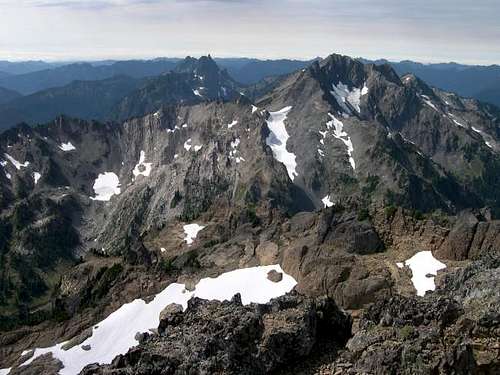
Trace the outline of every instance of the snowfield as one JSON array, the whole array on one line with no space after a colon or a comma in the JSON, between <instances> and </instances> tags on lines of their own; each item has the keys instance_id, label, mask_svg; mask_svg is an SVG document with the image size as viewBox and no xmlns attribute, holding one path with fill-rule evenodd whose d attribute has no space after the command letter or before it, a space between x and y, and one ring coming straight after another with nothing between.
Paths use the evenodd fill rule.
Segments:
<instances>
[{"instance_id":1,"label":"snowfield","mask_svg":"<svg viewBox=\"0 0 500 375\"><path fill-rule=\"evenodd\" d=\"M404 265L409 267L412 272L412 278L411 280L416 290L418 296L424 296L426 292L435 290L434 276L437 275L437 271L446 268L446 265L434 258L431 251L421 251L416 254L405 262ZM403 268L401 262L398 267Z\"/></svg>"},{"instance_id":2,"label":"snowfield","mask_svg":"<svg viewBox=\"0 0 500 375\"><path fill-rule=\"evenodd\" d=\"M266 143L272 150L275 159L284 164L287 170L289 176L292 181L298 174L296 171L297 164L295 154L287 151L286 144L289 137L284 123L292 107L288 106L277 112L270 112L270 116L267 123L270 133L266 139Z\"/></svg>"},{"instance_id":3,"label":"snowfield","mask_svg":"<svg viewBox=\"0 0 500 375\"><path fill-rule=\"evenodd\" d=\"M33 177L35 186L37 184L39 179L41 178L41 174L38 172L33 172Z\"/></svg>"},{"instance_id":4,"label":"snowfield","mask_svg":"<svg viewBox=\"0 0 500 375\"><path fill-rule=\"evenodd\" d=\"M66 152L76 150L76 147L70 142L66 142L68 143L60 143L62 144L58 147L63 151Z\"/></svg>"},{"instance_id":5,"label":"snowfield","mask_svg":"<svg viewBox=\"0 0 500 375\"><path fill-rule=\"evenodd\" d=\"M361 97L368 94L368 88L365 83L362 88L353 87L351 91L348 86L341 82L337 84L332 84L332 89L334 89L330 92L334 97L345 113L349 115L352 114L352 108L360 114L360 107Z\"/></svg>"},{"instance_id":6,"label":"snowfield","mask_svg":"<svg viewBox=\"0 0 500 375\"><path fill-rule=\"evenodd\" d=\"M142 149L140 153L140 158L138 164L136 164L133 170L134 180L140 175L147 177L150 175L152 167L152 163L145 163L146 157L145 153ZM141 170L141 165L143 168L142 172Z\"/></svg>"},{"instance_id":7,"label":"snowfield","mask_svg":"<svg viewBox=\"0 0 500 375\"><path fill-rule=\"evenodd\" d=\"M23 163L21 163L15 159L10 155L6 153L3 155L14 165L16 169L20 170L22 168L26 168L28 167L30 163L27 161Z\"/></svg>"},{"instance_id":8,"label":"snowfield","mask_svg":"<svg viewBox=\"0 0 500 375\"><path fill-rule=\"evenodd\" d=\"M344 126L342 122L334 117L330 112L329 115L331 119L327 124L328 129L334 128L334 134L333 132L334 137L342 141L346 145L349 158L349 163L354 171L356 167L355 161L352 155L354 150L353 145L351 139L345 131L344 132L343 126Z\"/></svg>"},{"instance_id":9,"label":"snowfield","mask_svg":"<svg viewBox=\"0 0 500 375\"><path fill-rule=\"evenodd\" d=\"M183 227L185 235L184 241L189 245L193 243L197 236L200 231L206 227L195 223L192 224L184 225Z\"/></svg>"},{"instance_id":10,"label":"snowfield","mask_svg":"<svg viewBox=\"0 0 500 375\"><path fill-rule=\"evenodd\" d=\"M325 208L332 207L334 205L332 201L331 203L330 196L331 195L329 195L325 196L322 200L322 204L323 203Z\"/></svg>"},{"instance_id":11,"label":"snowfield","mask_svg":"<svg viewBox=\"0 0 500 375\"><path fill-rule=\"evenodd\" d=\"M186 309L189 299L196 297L209 300L230 300L235 294L240 293L243 304L258 303L265 303L290 291L295 287L296 281L290 276L284 273L279 265L271 265L237 270L225 273L215 278L207 278L200 280L192 292L186 290L183 284L173 283L156 295L152 301L148 303L141 299L137 299L122 306L92 328L92 336L80 344L66 350L61 349L66 342L47 348L38 348L34 350L34 355L21 365L27 365L40 356L50 352L65 365L60 371L60 375L72 375L77 374L87 365L92 363L109 364L118 354L124 354L139 343L135 338L136 332L146 332L159 326L159 314L168 305L174 303L181 305ZM279 282L272 282L266 276L272 269L283 274L283 279ZM0 374L8 374L11 369L2 369ZM90 350L86 351L81 346L90 346Z\"/></svg>"},{"instance_id":12,"label":"snowfield","mask_svg":"<svg viewBox=\"0 0 500 375\"><path fill-rule=\"evenodd\" d=\"M113 195L119 195L121 192L119 178L115 173L111 172L104 172L103 174L99 174L98 178L95 181L93 188L96 195L95 197L90 197L90 199L100 201L109 201Z\"/></svg>"}]
</instances>

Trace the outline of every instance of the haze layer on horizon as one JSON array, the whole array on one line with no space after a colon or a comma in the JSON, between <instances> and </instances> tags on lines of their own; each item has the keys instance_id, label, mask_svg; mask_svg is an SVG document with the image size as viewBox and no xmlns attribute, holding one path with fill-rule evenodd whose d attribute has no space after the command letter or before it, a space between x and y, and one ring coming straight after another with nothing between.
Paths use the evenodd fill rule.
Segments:
<instances>
[{"instance_id":1,"label":"haze layer on horizon","mask_svg":"<svg viewBox=\"0 0 500 375\"><path fill-rule=\"evenodd\" d=\"M293 58L304 59L327 55L333 52L376 59L382 57L391 60L407 59L424 62L443 62L452 61L468 64L500 64L500 2L496 0L439 0L271 0L5 0L0 0L0 59L7 60L43 59L48 60L85 60L169 57L197 56L209 53L219 57Z\"/></svg>"}]
</instances>

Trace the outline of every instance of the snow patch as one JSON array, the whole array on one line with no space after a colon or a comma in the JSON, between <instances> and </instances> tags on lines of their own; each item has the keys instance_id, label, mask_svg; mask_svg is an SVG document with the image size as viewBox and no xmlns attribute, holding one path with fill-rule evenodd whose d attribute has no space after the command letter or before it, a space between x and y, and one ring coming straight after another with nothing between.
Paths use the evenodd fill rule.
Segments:
<instances>
[{"instance_id":1,"label":"snow patch","mask_svg":"<svg viewBox=\"0 0 500 375\"><path fill-rule=\"evenodd\" d=\"M454 115L450 113L447 114L449 115L451 120L457 125L461 127L466 128L466 126L458 121L457 120L458 118Z\"/></svg>"},{"instance_id":2,"label":"snow patch","mask_svg":"<svg viewBox=\"0 0 500 375\"><path fill-rule=\"evenodd\" d=\"M29 166L30 163L27 161L23 163L21 163L8 154L6 153L3 155L14 165L16 169L20 170L21 168L25 168Z\"/></svg>"},{"instance_id":3,"label":"snow patch","mask_svg":"<svg viewBox=\"0 0 500 375\"><path fill-rule=\"evenodd\" d=\"M352 108L358 113L360 113L360 107L361 97L365 95L369 92L368 88L365 83L362 88L358 88L354 87L350 90L348 86L341 82L336 85L332 84L333 91L332 89L330 92L346 114L352 114Z\"/></svg>"},{"instance_id":4,"label":"snow patch","mask_svg":"<svg viewBox=\"0 0 500 375\"><path fill-rule=\"evenodd\" d=\"M132 172L134 176L134 180L140 175L146 176L147 178L150 174L152 169L152 163L147 163L145 162L146 158L145 151L141 150L140 154L140 158L138 164L136 164Z\"/></svg>"},{"instance_id":5,"label":"snow patch","mask_svg":"<svg viewBox=\"0 0 500 375\"><path fill-rule=\"evenodd\" d=\"M33 174L34 184L36 185L41 177L41 174L38 172L33 172Z\"/></svg>"},{"instance_id":6,"label":"snow patch","mask_svg":"<svg viewBox=\"0 0 500 375\"><path fill-rule=\"evenodd\" d=\"M229 124L227 125L228 129L230 129L239 123L237 122L239 121L235 120L233 121Z\"/></svg>"},{"instance_id":7,"label":"snow patch","mask_svg":"<svg viewBox=\"0 0 500 375\"><path fill-rule=\"evenodd\" d=\"M232 149L230 152L229 156L230 158L234 158L235 162L238 164L243 161L245 161L245 159L240 156L238 156L239 152L239 150L237 149L240 143L240 139L238 138L235 139L235 140L230 143L230 145Z\"/></svg>"},{"instance_id":8,"label":"snow patch","mask_svg":"<svg viewBox=\"0 0 500 375\"><path fill-rule=\"evenodd\" d=\"M330 195L325 196L322 200L322 204L323 203L325 208L330 207L331 207L335 204L330 200Z\"/></svg>"},{"instance_id":9,"label":"snow patch","mask_svg":"<svg viewBox=\"0 0 500 375\"><path fill-rule=\"evenodd\" d=\"M76 150L76 147L70 142L66 142L68 143L60 143L62 144L58 147L63 151L66 152Z\"/></svg>"},{"instance_id":10,"label":"snow patch","mask_svg":"<svg viewBox=\"0 0 500 375\"><path fill-rule=\"evenodd\" d=\"M200 87L197 89L193 90L194 95L195 95L202 98L204 97L201 93L200 91L202 91L206 88L204 87Z\"/></svg>"},{"instance_id":11,"label":"snow patch","mask_svg":"<svg viewBox=\"0 0 500 375\"><path fill-rule=\"evenodd\" d=\"M434 276L437 275L437 271L444 269L446 265L434 258L431 251L421 251L403 263L410 268L412 272L412 278L411 280L416 290L418 296L424 296L426 292L435 290Z\"/></svg>"},{"instance_id":12,"label":"snow patch","mask_svg":"<svg viewBox=\"0 0 500 375\"><path fill-rule=\"evenodd\" d=\"M436 111L439 112L438 108L435 105L430 99L427 95L421 95L421 97L425 104L426 104L432 108Z\"/></svg>"},{"instance_id":13,"label":"snow patch","mask_svg":"<svg viewBox=\"0 0 500 375\"><path fill-rule=\"evenodd\" d=\"M326 124L329 129L333 127L334 131L333 136L340 140L344 143L347 148L349 158L349 162L354 171L356 168L355 160L352 155L354 150L353 145L351 139L345 131L344 132L343 124L340 120L336 119L335 116L329 113L331 120Z\"/></svg>"},{"instance_id":14,"label":"snow patch","mask_svg":"<svg viewBox=\"0 0 500 375\"><path fill-rule=\"evenodd\" d=\"M184 147L186 151L190 151L191 147L192 147L191 142L191 138L189 138L189 139L185 141L184 146Z\"/></svg>"},{"instance_id":15,"label":"snow patch","mask_svg":"<svg viewBox=\"0 0 500 375\"><path fill-rule=\"evenodd\" d=\"M185 237L184 239L188 245L191 245L197 236L199 232L200 231L206 227L198 224L194 223L194 224L183 225L185 226L183 228L185 233Z\"/></svg>"},{"instance_id":16,"label":"snow patch","mask_svg":"<svg viewBox=\"0 0 500 375\"><path fill-rule=\"evenodd\" d=\"M297 283L293 278L285 273L279 265L270 265L236 270L222 274L215 278L204 278L195 287L193 292L187 291L184 284L175 283L171 284L158 294L148 303L141 299L137 299L122 306L92 328L92 335L79 345L74 346L68 350L63 350L64 342L48 348L38 348L34 350L34 355L21 365L28 365L43 354L51 353L64 364L60 371L60 375L72 375L77 374L87 365L93 363L105 364L110 363L118 354L124 354L131 348L139 344L135 338L136 332L146 332L159 326L159 314L168 305L174 303L181 305L185 310L189 300L194 297L210 300L222 301L231 299L235 294L240 293L242 303L246 305L253 303L266 303L291 291ZM278 282L271 282L266 275L272 270L283 274L283 279ZM86 351L81 348L88 345L91 349ZM7 374L10 369L2 369L3 373Z\"/></svg>"},{"instance_id":17,"label":"snow patch","mask_svg":"<svg viewBox=\"0 0 500 375\"><path fill-rule=\"evenodd\" d=\"M472 126L471 125L471 129L475 132L482 136L484 142L489 148L493 149L493 144L488 140L489 136L488 134Z\"/></svg>"},{"instance_id":18,"label":"snow patch","mask_svg":"<svg viewBox=\"0 0 500 375\"><path fill-rule=\"evenodd\" d=\"M117 175L112 172L104 172L103 174L99 174L93 186L93 189L96 195L95 197L90 197L90 199L98 201L109 201L113 195L119 195L121 192L119 179Z\"/></svg>"},{"instance_id":19,"label":"snow patch","mask_svg":"<svg viewBox=\"0 0 500 375\"><path fill-rule=\"evenodd\" d=\"M253 114L260 109L254 105L252 105L252 114Z\"/></svg>"},{"instance_id":20,"label":"snow patch","mask_svg":"<svg viewBox=\"0 0 500 375\"><path fill-rule=\"evenodd\" d=\"M275 159L284 164L287 170L289 176L292 181L298 174L296 171L297 164L295 154L287 151L286 144L289 137L284 123L292 107L288 106L276 112L271 112L267 123L270 133L266 139L266 143L272 150Z\"/></svg>"}]
</instances>

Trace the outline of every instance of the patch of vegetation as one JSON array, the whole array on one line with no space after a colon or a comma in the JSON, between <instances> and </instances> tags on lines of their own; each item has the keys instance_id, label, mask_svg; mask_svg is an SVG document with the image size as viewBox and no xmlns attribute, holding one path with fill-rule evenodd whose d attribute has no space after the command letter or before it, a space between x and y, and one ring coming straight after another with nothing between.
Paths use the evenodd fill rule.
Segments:
<instances>
[{"instance_id":1,"label":"patch of vegetation","mask_svg":"<svg viewBox=\"0 0 500 375\"><path fill-rule=\"evenodd\" d=\"M170 204L170 208L173 209L178 205L183 198L181 193L177 190L176 192L175 190L174 196Z\"/></svg>"},{"instance_id":2,"label":"patch of vegetation","mask_svg":"<svg viewBox=\"0 0 500 375\"><path fill-rule=\"evenodd\" d=\"M373 175L369 175L366 179L366 185L363 186L362 190L362 194L367 197L371 196L375 191L377 187L379 184L380 180L379 176Z\"/></svg>"},{"instance_id":3,"label":"patch of vegetation","mask_svg":"<svg viewBox=\"0 0 500 375\"><path fill-rule=\"evenodd\" d=\"M424 220L425 218L424 214L419 210L412 210L411 216L416 220L421 221L419 220Z\"/></svg>"},{"instance_id":4,"label":"patch of vegetation","mask_svg":"<svg viewBox=\"0 0 500 375\"><path fill-rule=\"evenodd\" d=\"M364 208L359 210L358 209L357 216L357 220L360 221L364 221L370 219L370 215L368 209Z\"/></svg>"},{"instance_id":5,"label":"patch of vegetation","mask_svg":"<svg viewBox=\"0 0 500 375\"><path fill-rule=\"evenodd\" d=\"M261 221L259 217L257 216L256 209L255 205L247 205L245 210L245 214L246 218L254 227L260 224Z\"/></svg>"},{"instance_id":6,"label":"patch of vegetation","mask_svg":"<svg viewBox=\"0 0 500 375\"><path fill-rule=\"evenodd\" d=\"M167 259L161 259L160 264L160 269L166 273L168 274L176 270L175 266L173 264L173 259L171 258Z\"/></svg>"},{"instance_id":7,"label":"patch of vegetation","mask_svg":"<svg viewBox=\"0 0 500 375\"><path fill-rule=\"evenodd\" d=\"M205 248L211 248L219 243L219 240L215 239L211 239L213 240L210 240L204 243L203 246Z\"/></svg>"},{"instance_id":8,"label":"patch of vegetation","mask_svg":"<svg viewBox=\"0 0 500 375\"><path fill-rule=\"evenodd\" d=\"M408 325L404 325L399 331L400 336L405 340L410 338L414 335L415 329L414 331L414 327Z\"/></svg>"},{"instance_id":9,"label":"patch of vegetation","mask_svg":"<svg viewBox=\"0 0 500 375\"><path fill-rule=\"evenodd\" d=\"M387 220L389 220L393 218L397 210L397 208L395 205L391 205L384 208L384 210L385 216Z\"/></svg>"}]
</instances>

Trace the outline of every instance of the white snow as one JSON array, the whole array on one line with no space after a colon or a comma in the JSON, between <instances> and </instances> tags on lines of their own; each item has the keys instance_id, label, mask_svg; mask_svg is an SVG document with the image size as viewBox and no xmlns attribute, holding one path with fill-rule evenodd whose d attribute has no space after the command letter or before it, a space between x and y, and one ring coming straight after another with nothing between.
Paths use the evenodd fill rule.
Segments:
<instances>
[{"instance_id":1,"label":"white snow","mask_svg":"<svg viewBox=\"0 0 500 375\"><path fill-rule=\"evenodd\" d=\"M323 150L319 149L317 150L319 155L322 157L324 157L324 155L325 155Z\"/></svg>"},{"instance_id":2,"label":"white snow","mask_svg":"<svg viewBox=\"0 0 500 375\"><path fill-rule=\"evenodd\" d=\"M253 114L260 109L254 105L252 105L252 114Z\"/></svg>"},{"instance_id":3,"label":"white snow","mask_svg":"<svg viewBox=\"0 0 500 375\"><path fill-rule=\"evenodd\" d=\"M430 99L427 95L421 95L422 98L425 104L426 104L432 108L436 111L439 112L438 108L435 105Z\"/></svg>"},{"instance_id":4,"label":"white snow","mask_svg":"<svg viewBox=\"0 0 500 375\"><path fill-rule=\"evenodd\" d=\"M197 89L193 90L193 92L195 95L203 98L203 96L200 91L202 91L206 88L204 87L200 87Z\"/></svg>"},{"instance_id":5,"label":"white snow","mask_svg":"<svg viewBox=\"0 0 500 375\"><path fill-rule=\"evenodd\" d=\"M195 145L194 147L194 151L197 152L204 146L200 145Z\"/></svg>"},{"instance_id":6,"label":"white snow","mask_svg":"<svg viewBox=\"0 0 500 375\"><path fill-rule=\"evenodd\" d=\"M186 128L189 126L187 124L183 124L182 127L182 128Z\"/></svg>"},{"instance_id":7,"label":"white snow","mask_svg":"<svg viewBox=\"0 0 500 375\"><path fill-rule=\"evenodd\" d=\"M333 126L334 130L334 134L333 134L335 138L339 139L346 145L350 163L354 171L356 167L355 161L352 155L354 150L353 145L351 139L348 135L343 128L343 123L330 113L329 114L331 120L326 124L329 129Z\"/></svg>"},{"instance_id":8,"label":"white snow","mask_svg":"<svg viewBox=\"0 0 500 375\"><path fill-rule=\"evenodd\" d=\"M322 137L320 140L320 142L323 146L324 144L324 139L325 139L328 132L329 131L319 131L319 132Z\"/></svg>"},{"instance_id":9,"label":"white snow","mask_svg":"<svg viewBox=\"0 0 500 375\"><path fill-rule=\"evenodd\" d=\"M457 125L461 127L462 127L466 128L466 126L460 122L456 120L459 119L454 115L450 113L447 114L449 115L451 120Z\"/></svg>"},{"instance_id":10,"label":"white snow","mask_svg":"<svg viewBox=\"0 0 500 375\"><path fill-rule=\"evenodd\" d=\"M8 375L10 372L11 368L7 368L3 369L0 369L0 375Z\"/></svg>"},{"instance_id":11,"label":"white snow","mask_svg":"<svg viewBox=\"0 0 500 375\"><path fill-rule=\"evenodd\" d=\"M334 205L332 201L331 203L330 196L331 195L326 195L328 196L325 196L322 200L323 203L325 208L330 207L332 207Z\"/></svg>"},{"instance_id":12,"label":"white snow","mask_svg":"<svg viewBox=\"0 0 500 375\"><path fill-rule=\"evenodd\" d=\"M484 143L490 148L493 149L493 145L492 144L488 139L489 135L484 132L472 126L471 125L471 129L475 132L479 134L480 134L483 139Z\"/></svg>"},{"instance_id":13,"label":"white snow","mask_svg":"<svg viewBox=\"0 0 500 375\"><path fill-rule=\"evenodd\" d=\"M195 223L193 224L184 225L183 228L185 233L185 237L184 239L188 245L191 245L197 236L199 232L200 231L206 227Z\"/></svg>"},{"instance_id":14,"label":"white snow","mask_svg":"<svg viewBox=\"0 0 500 375\"><path fill-rule=\"evenodd\" d=\"M230 143L231 147L234 149L238 147L240 143L240 139L238 138L235 139L235 140Z\"/></svg>"},{"instance_id":15,"label":"white snow","mask_svg":"<svg viewBox=\"0 0 500 375\"><path fill-rule=\"evenodd\" d=\"M59 147L61 150L66 152L76 150L76 147L70 142L66 142L68 143L61 143L61 145Z\"/></svg>"},{"instance_id":16,"label":"white snow","mask_svg":"<svg viewBox=\"0 0 500 375\"><path fill-rule=\"evenodd\" d=\"M189 138L189 139L185 141L184 146L184 148L187 150L185 151L190 151L191 147L192 147L191 142L191 138Z\"/></svg>"},{"instance_id":17,"label":"white snow","mask_svg":"<svg viewBox=\"0 0 500 375\"><path fill-rule=\"evenodd\" d=\"M237 138L233 141L231 141L230 145L232 149L229 154L230 158L234 158L237 164L238 164L246 159L242 158L244 157L238 156L239 152L240 151L236 148L238 147L240 143L240 139L238 138Z\"/></svg>"},{"instance_id":18,"label":"white snow","mask_svg":"<svg viewBox=\"0 0 500 375\"><path fill-rule=\"evenodd\" d=\"M295 154L287 151L286 144L289 137L284 123L292 107L288 106L276 112L270 112L270 116L267 122L270 132L266 140L266 144L271 147L275 159L284 164L287 170L289 176L292 181L298 174L296 171L297 164Z\"/></svg>"},{"instance_id":19,"label":"white snow","mask_svg":"<svg viewBox=\"0 0 500 375\"><path fill-rule=\"evenodd\" d=\"M227 125L228 129L230 129L234 126L238 124L238 121L237 120L233 120L230 124Z\"/></svg>"},{"instance_id":20,"label":"white snow","mask_svg":"<svg viewBox=\"0 0 500 375\"><path fill-rule=\"evenodd\" d=\"M368 94L368 88L365 83L362 88L358 88L354 87L350 90L348 86L341 82L336 85L332 84L332 89L331 93L346 114L352 114L352 109L356 110L359 114L360 110L360 105L361 97Z\"/></svg>"},{"instance_id":21,"label":"white snow","mask_svg":"<svg viewBox=\"0 0 500 375\"><path fill-rule=\"evenodd\" d=\"M183 284L173 283L156 295L152 301L148 303L141 299L135 300L122 306L92 328L92 336L80 344L66 350L61 349L66 342L47 348L36 348L32 357L22 364L27 365L43 354L50 353L62 362L64 367L60 371L60 375L73 375L79 373L83 367L91 363L98 363L103 364L110 363L118 354L124 354L139 343L135 338L136 332L145 332L158 326L160 313L168 305L174 303L182 305L186 310L188 301L193 297L221 301L231 299L235 294L240 293L243 304L256 303L265 303L290 291L295 287L296 281L284 272L279 265L271 265L237 270L223 274L216 278L207 278L200 280L192 292L186 290ZM266 275L272 270L283 273L283 279L276 283L269 280ZM85 345L89 345L91 349L86 351L81 348ZM10 369L2 369L0 374L7 374Z\"/></svg>"},{"instance_id":22,"label":"white snow","mask_svg":"<svg viewBox=\"0 0 500 375\"><path fill-rule=\"evenodd\" d=\"M90 199L100 201L109 201L113 195L117 195L121 193L119 178L115 173L111 172L104 172L103 174L99 174L93 186L94 191L96 195L95 197L90 197Z\"/></svg>"},{"instance_id":23,"label":"white snow","mask_svg":"<svg viewBox=\"0 0 500 375\"><path fill-rule=\"evenodd\" d=\"M7 179L11 180L12 178L11 174L7 172L5 174Z\"/></svg>"},{"instance_id":24,"label":"white snow","mask_svg":"<svg viewBox=\"0 0 500 375\"><path fill-rule=\"evenodd\" d=\"M435 290L434 276L437 275L437 271L446 268L446 265L434 258L431 251L421 251L403 263L410 268L412 272L412 278L411 280L416 290L418 296L424 296L426 292Z\"/></svg>"},{"instance_id":25,"label":"white snow","mask_svg":"<svg viewBox=\"0 0 500 375\"><path fill-rule=\"evenodd\" d=\"M33 172L33 177L35 186L37 184L39 179L41 178L41 174L38 172Z\"/></svg>"},{"instance_id":26,"label":"white snow","mask_svg":"<svg viewBox=\"0 0 500 375\"><path fill-rule=\"evenodd\" d=\"M14 165L16 169L20 170L21 168L25 168L29 166L30 163L27 161L23 163L21 163L8 154L6 153L3 155Z\"/></svg>"},{"instance_id":27,"label":"white snow","mask_svg":"<svg viewBox=\"0 0 500 375\"><path fill-rule=\"evenodd\" d=\"M134 180L140 175L148 177L150 175L152 168L152 163L145 163L146 157L145 151L141 150L140 154L140 158L138 164L136 164L132 172L134 176ZM141 170L141 165L143 168L142 172Z\"/></svg>"},{"instance_id":28,"label":"white snow","mask_svg":"<svg viewBox=\"0 0 500 375\"><path fill-rule=\"evenodd\" d=\"M398 268L404 268L404 263L400 262L397 262L396 264Z\"/></svg>"},{"instance_id":29,"label":"white snow","mask_svg":"<svg viewBox=\"0 0 500 375\"><path fill-rule=\"evenodd\" d=\"M166 250L166 249L162 247L161 246L160 250L162 253L167 251Z\"/></svg>"}]
</instances>

